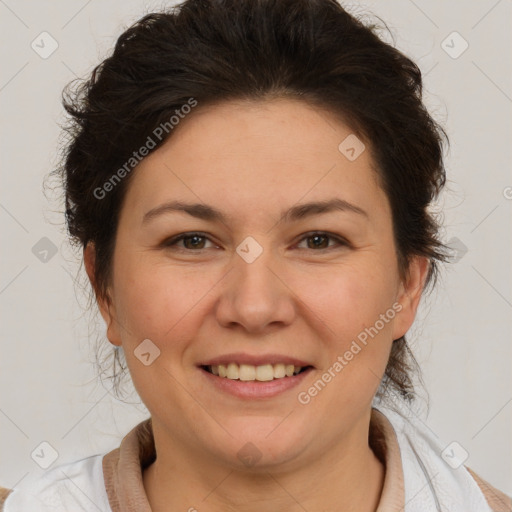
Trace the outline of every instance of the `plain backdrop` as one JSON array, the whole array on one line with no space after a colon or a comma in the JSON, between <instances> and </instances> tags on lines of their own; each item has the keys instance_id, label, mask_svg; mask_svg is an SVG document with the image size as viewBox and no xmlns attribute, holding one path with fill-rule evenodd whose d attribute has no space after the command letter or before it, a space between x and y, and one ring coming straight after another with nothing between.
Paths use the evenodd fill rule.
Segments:
<instances>
[{"instance_id":1,"label":"plain backdrop","mask_svg":"<svg viewBox=\"0 0 512 512\"><path fill-rule=\"evenodd\" d=\"M135 0L55 0L51 1L0 0L0 24L3 42L0 48L1 174L0 211L1 240L0 310L2 319L0 368L0 485L11 487L43 471L32 456L50 443L57 455L56 465L117 448L122 437L148 414L135 392L123 403L111 395L109 381L102 384L93 363L97 337L108 350L104 323L83 311L87 300L74 279L84 273L79 258L67 244L59 190L43 192L43 178L58 164L59 124L64 120L60 91L73 78L86 76L110 51L121 32L144 14L166 3ZM451 1L435 0L395 0L345 3L351 11L372 21L371 13L381 17L392 30L397 47L418 62L425 80L425 101L433 116L445 126L452 144L445 158L449 182L436 208L444 212L443 240L453 246L457 261L444 267L436 290L422 301L418 317L409 337L422 369L426 391L419 390L418 414L447 446L455 440L468 454L467 465L504 492L512 495L512 348L512 247L512 176L510 171L512 138L511 36L512 4L510 0Z\"/></svg>"}]
</instances>

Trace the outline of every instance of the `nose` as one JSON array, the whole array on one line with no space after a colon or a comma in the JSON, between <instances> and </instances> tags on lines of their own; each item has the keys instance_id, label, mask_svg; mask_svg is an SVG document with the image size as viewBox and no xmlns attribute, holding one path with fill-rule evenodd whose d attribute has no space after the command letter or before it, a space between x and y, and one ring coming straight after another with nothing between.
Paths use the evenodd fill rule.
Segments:
<instances>
[{"instance_id":1,"label":"nose","mask_svg":"<svg viewBox=\"0 0 512 512\"><path fill-rule=\"evenodd\" d=\"M294 294L286 284L286 275L270 251L263 250L262 254L255 260L249 263L237 254L234 255L234 266L223 281L216 310L216 316L219 323L222 327L243 329L247 332L257 334L265 334L276 328L281 328L292 323L296 313Z\"/></svg>"}]
</instances>

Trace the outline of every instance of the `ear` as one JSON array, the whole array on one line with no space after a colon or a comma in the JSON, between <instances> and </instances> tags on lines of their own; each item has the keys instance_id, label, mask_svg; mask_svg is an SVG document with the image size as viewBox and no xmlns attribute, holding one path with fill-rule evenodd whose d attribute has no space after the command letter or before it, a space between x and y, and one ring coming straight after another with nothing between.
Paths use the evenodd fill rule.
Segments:
<instances>
[{"instance_id":1,"label":"ear","mask_svg":"<svg viewBox=\"0 0 512 512\"><path fill-rule=\"evenodd\" d=\"M96 266L95 262L96 258L96 253L94 244L90 241L84 249L84 263L87 274L94 291L99 310L107 326L107 336L110 342L114 345L121 346L121 340L113 302L109 296L104 296L97 287L95 276L95 270Z\"/></svg>"},{"instance_id":2,"label":"ear","mask_svg":"<svg viewBox=\"0 0 512 512\"><path fill-rule=\"evenodd\" d=\"M430 262L428 258L423 256L414 256L410 262L406 280L400 283L399 292L396 300L401 304L402 308L395 318L393 326L393 340L398 339L404 335L413 324L422 293L430 266Z\"/></svg>"}]
</instances>

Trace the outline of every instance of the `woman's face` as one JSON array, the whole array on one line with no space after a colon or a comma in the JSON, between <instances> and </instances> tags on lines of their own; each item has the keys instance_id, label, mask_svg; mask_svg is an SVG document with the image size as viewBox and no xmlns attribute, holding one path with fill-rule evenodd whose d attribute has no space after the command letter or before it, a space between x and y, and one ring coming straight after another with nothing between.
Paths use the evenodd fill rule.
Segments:
<instances>
[{"instance_id":1,"label":"woman's face","mask_svg":"<svg viewBox=\"0 0 512 512\"><path fill-rule=\"evenodd\" d=\"M200 105L174 129L171 139L137 165L120 214L114 255L109 307L100 300L111 343L122 345L135 387L152 416L155 435L170 448L233 467L257 463L261 466L300 464L326 453L343 449L345 440L366 439L371 403L385 369L393 340L403 335L413 322L427 268L426 260L418 258L411 263L411 279L403 284L399 278L388 198L377 183L370 154L340 120L298 101L281 100L253 103L227 103L202 109ZM287 365L308 368L295 376L281 376ZM213 375L230 363L229 378ZM85 253L89 273L93 258L90 248ZM173 238L184 233L190 237L173 242ZM172 202L190 206L172 208Z\"/></svg>"}]
</instances>

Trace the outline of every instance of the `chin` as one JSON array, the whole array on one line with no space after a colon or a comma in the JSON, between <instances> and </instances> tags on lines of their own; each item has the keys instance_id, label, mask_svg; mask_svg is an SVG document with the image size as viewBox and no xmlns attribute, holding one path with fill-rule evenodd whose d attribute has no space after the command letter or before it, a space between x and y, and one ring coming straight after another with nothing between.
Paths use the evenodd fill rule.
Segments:
<instances>
[{"instance_id":1,"label":"chin","mask_svg":"<svg viewBox=\"0 0 512 512\"><path fill-rule=\"evenodd\" d=\"M281 417L269 417L261 418L251 417L237 418L230 422L224 422L223 425L228 432L232 433L234 437L224 437L226 445L224 454L229 453L230 465L234 465L239 470L245 468L253 471L264 470L271 470L291 462L297 458L302 451L306 449L308 442L306 432L302 432L295 428L290 429L291 423L285 428L283 423L288 421L285 415Z\"/></svg>"}]
</instances>

